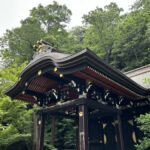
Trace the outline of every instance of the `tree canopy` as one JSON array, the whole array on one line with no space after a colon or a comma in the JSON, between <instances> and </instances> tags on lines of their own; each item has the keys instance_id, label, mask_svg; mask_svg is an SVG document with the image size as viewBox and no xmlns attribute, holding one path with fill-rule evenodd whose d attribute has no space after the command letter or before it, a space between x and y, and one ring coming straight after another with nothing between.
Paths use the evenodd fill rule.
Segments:
<instances>
[{"instance_id":1,"label":"tree canopy","mask_svg":"<svg viewBox=\"0 0 150 150\"><path fill-rule=\"evenodd\" d=\"M7 30L3 37L0 39L1 49L2 58L4 59L6 64L10 64L15 61L16 63L20 64L24 62L25 61L30 61L32 58L34 51L34 45L38 40L43 39L49 42L55 47L57 48L57 47L61 48L63 43L66 43L66 39L68 35L68 34L65 28L67 21L68 23L70 19L71 11L64 5L60 5L56 2L54 0L53 4L46 6L45 7L40 4L37 8L33 8L31 11L30 16L24 20L21 21L21 27L16 28L12 30Z\"/></svg>"},{"instance_id":2,"label":"tree canopy","mask_svg":"<svg viewBox=\"0 0 150 150\"><path fill-rule=\"evenodd\" d=\"M115 35L114 37L116 27L120 19L120 14L123 9L119 8L116 3L110 3L110 4L105 6L104 9L100 8L97 8L93 11L89 12L89 14L83 16L84 22L90 26L87 31L86 34L85 44L90 48L96 51L96 53L100 55L108 63L110 63L111 59L112 51L115 38Z\"/></svg>"}]
</instances>

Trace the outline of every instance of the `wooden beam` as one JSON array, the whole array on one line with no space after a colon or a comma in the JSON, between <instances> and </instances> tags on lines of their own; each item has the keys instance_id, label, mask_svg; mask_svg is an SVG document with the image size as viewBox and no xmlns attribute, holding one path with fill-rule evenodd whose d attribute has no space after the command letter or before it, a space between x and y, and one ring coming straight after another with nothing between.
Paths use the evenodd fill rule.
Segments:
<instances>
[{"instance_id":1,"label":"wooden beam","mask_svg":"<svg viewBox=\"0 0 150 150\"><path fill-rule=\"evenodd\" d=\"M116 115L116 113L112 112L97 112L99 113L91 114L89 115L89 119L93 119L100 118L98 119L106 117L111 117Z\"/></svg>"},{"instance_id":2,"label":"wooden beam","mask_svg":"<svg viewBox=\"0 0 150 150\"><path fill-rule=\"evenodd\" d=\"M45 120L45 116L42 114L34 113L34 131L33 135L34 139L33 144L33 150L43 150L44 148L44 134Z\"/></svg>"},{"instance_id":3,"label":"wooden beam","mask_svg":"<svg viewBox=\"0 0 150 150\"><path fill-rule=\"evenodd\" d=\"M122 112L120 110L112 106L109 106L105 104L105 105L93 100L87 99L86 101L87 105L89 108L98 109L103 112L107 112L108 114L108 112L113 113L111 112L118 113L120 114Z\"/></svg>"},{"instance_id":4,"label":"wooden beam","mask_svg":"<svg viewBox=\"0 0 150 150\"><path fill-rule=\"evenodd\" d=\"M47 114L49 115L53 117L53 116L58 117L63 117L68 119L77 120L78 120L78 116L76 115L65 114L60 112L58 112L52 113L54 112Z\"/></svg>"},{"instance_id":5,"label":"wooden beam","mask_svg":"<svg viewBox=\"0 0 150 150\"><path fill-rule=\"evenodd\" d=\"M150 105L147 104L147 105L144 106L138 106L138 107L126 108L126 109L124 109L122 111L123 114L127 114L127 115L131 113L132 114L133 111L135 111L136 113L135 115L137 115L137 116L141 114L143 114L149 112L150 109ZM138 114L138 115L137 114Z\"/></svg>"},{"instance_id":6,"label":"wooden beam","mask_svg":"<svg viewBox=\"0 0 150 150\"><path fill-rule=\"evenodd\" d=\"M59 111L57 110L62 110L67 109L73 107L77 107L79 105L83 104L87 104L88 107L94 109L98 109L102 112L108 112L106 113L110 112L110 114L115 113L119 113L120 115L121 111L120 110L110 106L102 104L93 100L83 98L79 98L79 99L70 100L62 103L57 103L56 105L45 108L41 108L43 109L39 110L39 113L49 114L52 113Z\"/></svg>"},{"instance_id":7,"label":"wooden beam","mask_svg":"<svg viewBox=\"0 0 150 150\"><path fill-rule=\"evenodd\" d=\"M39 113L46 114L50 114L56 112L60 111L58 110L62 110L72 107L77 107L79 105L86 103L85 99L83 98L79 99L76 99L68 101L61 103L57 103L56 105L45 108L41 108L43 109L39 110Z\"/></svg>"},{"instance_id":8,"label":"wooden beam","mask_svg":"<svg viewBox=\"0 0 150 150\"><path fill-rule=\"evenodd\" d=\"M89 150L89 144L88 129L88 110L86 105L84 104L79 106L78 105L79 111L79 150Z\"/></svg>"}]
</instances>

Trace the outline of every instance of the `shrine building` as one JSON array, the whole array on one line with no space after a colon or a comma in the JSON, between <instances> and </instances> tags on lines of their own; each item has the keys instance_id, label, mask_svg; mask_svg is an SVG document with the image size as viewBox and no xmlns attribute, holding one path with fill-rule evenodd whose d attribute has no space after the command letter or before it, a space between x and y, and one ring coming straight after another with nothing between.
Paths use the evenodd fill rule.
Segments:
<instances>
[{"instance_id":1,"label":"shrine building","mask_svg":"<svg viewBox=\"0 0 150 150\"><path fill-rule=\"evenodd\" d=\"M50 116L53 118L52 133L53 138L57 137L55 131L55 118L60 117L69 118L75 121L77 126L76 141L76 146L72 149L77 150L135 150L135 145L143 135L138 128L135 120L139 115L147 113L150 111L150 89L143 87L118 70L111 67L105 63L95 54L88 48L74 54L65 54L52 47L46 41L40 41L37 46L37 51L33 59L26 67L21 74L19 80L16 84L6 91L6 95L10 96L11 98L26 102L37 106L39 109L34 115L34 125L33 146L33 150L43 150L44 144L45 116Z\"/></svg>"}]
</instances>

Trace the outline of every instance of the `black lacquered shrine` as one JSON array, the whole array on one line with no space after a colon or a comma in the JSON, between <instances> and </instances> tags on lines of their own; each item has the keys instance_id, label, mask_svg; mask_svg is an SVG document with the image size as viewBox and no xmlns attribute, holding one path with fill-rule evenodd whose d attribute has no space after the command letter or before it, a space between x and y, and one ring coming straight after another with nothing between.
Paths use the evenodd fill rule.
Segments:
<instances>
[{"instance_id":1,"label":"black lacquered shrine","mask_svg":"<svg viewBox=\"0 0 150 150\"><path fill-rule=\"evenodd\" d=\"M77 143L74 149L81 150L135 150L134 146L142 135L136 125L135 118L140 115L150 111L150 90L139 85L119 71L106 64L97 56L91 51L89 49L85 49L75 54L64 54L50 46L47 42L41 41L38 45L38 51L33 60L29 63L20 76L20 80L5 93L12 98L24 101L28 103L35 104L41 106L40 110L34 114L34 150L43 150L44 132L45 116L49 115L53 116L53 123L52 127L55 131L55 120L54 118L60 116L76 120L77 126L77 137L76 135ZM52 132L52 136L55 137L55 132ZM54 145L54 139L53 140Z\"/></svg>"}]
</instances>

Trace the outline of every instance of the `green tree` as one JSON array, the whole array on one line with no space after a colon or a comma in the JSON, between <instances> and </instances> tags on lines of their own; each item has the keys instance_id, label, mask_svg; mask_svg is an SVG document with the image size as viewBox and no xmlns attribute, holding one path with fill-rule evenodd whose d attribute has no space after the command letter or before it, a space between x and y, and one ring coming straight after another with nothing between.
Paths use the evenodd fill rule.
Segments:
<instances>
[{"instance_id":1,"label":"green tree","mask_svg":"<svg viewBox=\"0 0 150 150\"><path fill-rule=\"evenodd\" d=\"M139 0L135 1L135 2L133 6L132 5L132 10L135 11L149 11L150 5L150 1L148 0Z\"/></svg>"},{"instance_id":2,"label":"green tree","mask_svg":"<svg viewBox=\"0 0 150 150\"><path fill-rule=\"evenodd\" d=\"M26 62L19 66L17 64L13 64L6 68L1 69L0 72L0 150L31 150L32 148L32 144L33 138L32 140L33 126L32 117L33 111L38 108L36 107L35 109L29 104L16 100L12 100L7 96L4 94L7 89L11 86L15 84L19 79L19 75L23 69L24 69L27 64ZM50 138L49 134L46 129L45 141L45 146L46 150L55 150L57 149L53 147L50 142ZM50 125L50 121L48 125L47 123L45 128L48 129Z\"/></svg>"},{"instance_id":3,"label":"green tree","mask_svg":"<svg viewBox=\"0 0 150 150\"><path fill-rule=\"evenodd\" d=\"M30 17L36 19L45 33L45 35L43 39L52 44L55 48L59 48L59 49L63 48L64 43L65 43L68 41L66 40L68 35L66 30L65 28L67 23L69 23L70 19L70 17L72 14L70 10L64 5L60 5L55 1L54 0L53 4L50 4L46 6L45 7L40 4L39 5L37 8L33 8L31 11Z\"/></svg>"},{"instance_id":4,"label":"green tree","mask_svg":"<svg viewBox=\"0 0 150 150\"><path fill-rule=\"evenodd\" d=\"M57 131L56 134L56 138L55 142L56 142L55 144L58 149L75 149L76 147L76 136L75 121L70 119L62 118L58 118L56 124L56 128L57 126L56 131Z\"/></svg>"},{"instance_id":5,"label":"green tree","mask_svg":"<svg viewBox=\"0 0 150 150\"><path fill-rule=\"evenodd\" d=\"M37 19L37 20L41 25L41 26L45 31L50 33L53 32L57 32L59 30L64 30L64 28L69 21L70 21L70 17L72 13L71 12L65 5L60 5L55 1L54 0L53 4L50 4L46 6L45 7L40 4L39 5L37 8L33 8L31 11L31 12L30 16Z\"/></svg>"},{"instance_id":6,"label":"green tree","mask_svg":"<svg viewBox=\"0 0 150 150\"><path fill-rule=\"evenodd\" d=\"M136 12L132 12L129 14L124 16L124 17L118 25L118 27L116 31L116 37L113 47L113 52L112 50L113 55L113 59L112 64L116 67L120 69L125 71L133 69L147 64L150 63L150 60L148 59L150 56L149 44L150 42L148 37L149 31L149 18L147 14L148 13Z\"/></svg>"},{"instance_id":7,"label":"green tree","mask_svg":"<svg viewBox=\"0 0 150 150\"><path fill-rule=\"evenodd\" d=\"M141 143L137 145L137 150L149 150L150 148L150 113L147 114L143 115L142 115L137 119L137 123L138 122L140 126L139 126L141 130L141 132L142 130L144 134L144 138L138 142L140 142Z\"/></svg>"},{"instance_id":8,"label":"green tree","mask_svg":"<svg viewBox=\"0 0 150 150\"><path fill-rule=\"evenodd\" d=\"M3 38L1 38L1 53L5 64L8 65L12 63L13 62L17 62L15 63L20 64L24 62L24 61L28 61L31 60L34 52L34 50L33 46L36 42L38 40L44 37L45 34L40 27L40 23L39 25L36 20L32 19L23 21L21 27L16 28L10 31L11 30L7 30Z\"/></svg>"},{"instance_id":9,"label":"green tree","mask_svg":"<svg viewBox=\"0 0 150 150\"><path fill-rule=\"evenodd\" d=\"M77 27L73 27L69 32L68 30L68 36L65 44L61 45L63 46L63 50L69 53L76 52L84 49L85 48L84 43L85 31L86 33L86 28L82 26L75 26Z\"/></svg>"},{"instance_id":10,"label":"green tree","mask_svg":"<svg viewBox=\"0 0 150 150\"><path fill-rule=\"evenodd\" d=\"M3 150L9 150L13 144L15 145L16 149L21 149L21 145L18 143L21 143L25 146L27 150L29 150L31 149L31 145L32 121L32 113L33 111L28 109L27 105L25 103L14 100L13 101L8 97L4 95L4 91L15 82L18 78L18 74L20 74L20 72L24 67L26 64L24 63L23 65L19 66L15 64L14 64L10 67L0 70L0 149Z\"/></svg>"},{"instance_id":11,"label":"green tree","mask_svg":"<svg viewBox=\"0 0 150 150\"><path fill-rule=\"evenodd\" d=\"M21 64L25 61L30 61L32 58L34 52L34 48L33 47L36 42L37 41L41 39L45 40L51 43L55 48L59 48L61 49L63 47L64 43L67 43L67 39L68 35L67 31L65 29L66 23L69 22L70 18L71 12L65 5L60 5L56 2L52 2L54 3L44 7L40 4L37 8L33 8L31 11L30 16L24 20L21 21L21 26L12 30L7 30L3 37L0 39L1 53L2 57L7 65L8 65L15 61L17 64Z\"/></svg>"},{"instance_id":12,"label":"green tree","mask_svg":"<svg viewBox=\"0 0 150 150\"><path fill-rule=\"evenodd\" d=\"M118 7L116 3L110 3L110 4L105 6L104 9L100 8L97 8L93 11L89 12L89 14L83 16L84 22L88 25L90 25L85 35L85 45L90 48L92 49L109 63L111 60L111 56L113 47L115 30L118 23L120 19L120 14L122 10L122 9Z\"/></svg>"},{"instance_id":13,"label":"green tree","mask_svg":"<svg viewBox=\"0 0 150 150\"><path fill-rule=\"evenodd\" d=\"M150 113L146 113L148 114L142 115L138 118L137 117L137 122L139 125L140 130L144 133L144 135L143 139L140 140L138 145L136 145L137 149L138 150L149 150L150 148ZM150 86L150 78L148 77L149 78L144 78L144 83Z\"/></svg>"},{"instance_id":14,"label":"green tree","mask_svg":"<svg viewBox=\"0 0 150 150\"><path fill-rule=\"evenodd\" d=\"M134 5L133 5L130 13L124 15L122 20L119 23L116 31L115 38L116 36L115 42L113 48L113 59L112 64L118 68L123 70L125 71L133 69L150 63L149 56L150 58L150 46L149 48L150 42L150 37L149 39L150 31L150 16L149 18L150 10L150 1L148 0L137 0Z\"/></svg>"}]
</instances>

